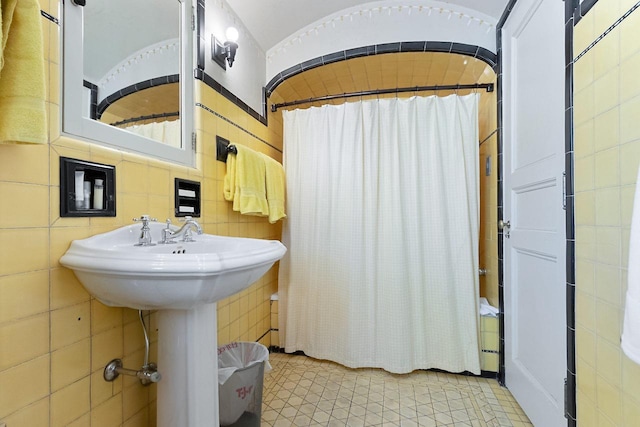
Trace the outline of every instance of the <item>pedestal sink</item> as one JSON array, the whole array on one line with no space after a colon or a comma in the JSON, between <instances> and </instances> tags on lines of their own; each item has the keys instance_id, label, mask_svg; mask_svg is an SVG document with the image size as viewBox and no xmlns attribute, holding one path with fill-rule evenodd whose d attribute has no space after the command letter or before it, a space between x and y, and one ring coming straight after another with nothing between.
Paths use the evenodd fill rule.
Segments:
<instances>
[{"instance_id":1,"label":"pedestal sink","mask_svg":"<svg viewBox=\"0 0 640 427\"><path fill-rule=\"evenodd\" d=\"M218 426L217 339L217 323L216 302L248 287L270 269L272 265L284 255L286 248L278 241L217 236L205 234L194 236L194 242L159 243L168 225L146 221L147 239L151 237L152 245L139 246L142 225L134 224L85 239L73 241L69 249L59 261L62 265L73 270L80 281L92 295L106 305L158 311L158 370L163 377L158 384L157 419L159 427L197 427Z\"/></svg>"}]
</instances>

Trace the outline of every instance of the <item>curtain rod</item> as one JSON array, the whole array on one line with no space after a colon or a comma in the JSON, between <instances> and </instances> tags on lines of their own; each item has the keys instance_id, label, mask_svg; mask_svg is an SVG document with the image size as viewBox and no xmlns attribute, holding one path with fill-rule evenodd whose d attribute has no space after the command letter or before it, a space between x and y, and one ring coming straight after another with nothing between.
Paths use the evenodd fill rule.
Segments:
<instances>
[{"instance_id":1,"label":"curtain rod","mask_svg":"<svg viewBox=\"0 0 640 427\"><path fill-rule=\"evenodd\" d=\"M271 105L271 111L276 112L278 108L320 101L332 100L334 99L345 98L393 93L427 91L450 90L479 89L486 89L487 92L493 92L494 88L494 84L474 84L452 85L419 86L390 89L381 89L346 93L299 100Z\"/></svg>"},{"instance_id":2,"label":"curtain rod","mask_svg":"<svg viewBox=\"0 0 640 427\"><path fill-rule=\"evenodd\" d=\"M119 126L131 123L147 120L162 118L179 117L181 113L177 112L168 112L164 113L160 113L126 119L118 122L110 123L111 126Z\"/></svg>"}]
</instances>

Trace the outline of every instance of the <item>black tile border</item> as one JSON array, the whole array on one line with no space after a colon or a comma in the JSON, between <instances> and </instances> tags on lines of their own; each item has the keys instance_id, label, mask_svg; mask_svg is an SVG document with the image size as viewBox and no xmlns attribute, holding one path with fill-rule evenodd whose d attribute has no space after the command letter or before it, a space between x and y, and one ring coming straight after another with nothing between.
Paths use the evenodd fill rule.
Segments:
<instances>
[{"instance_id":1,"label":"black tile border","mask_svg":"<svg viewBox=\"0 0 640 427\"><path fill-rule=\"evenodd\" d=\"M577 390L575 313L576 305L575 297L576 291L575 241L574 146L573 93L574 88L573 73L573 67L575 63L632 13L640 7L640 2L636 3L580 53L574 57L573 46L574 28L585 15L591 10L598 0L572 0L567 2L565 10L566 27L565 38L566 84L567 88L565 122L565 155L567 195L566 202L566 223L567 242L566 251L567 295L566 299L567 315L567 370L566 393L566 414L569 427L577 427L577 405L576 398Z\"/></svg>"},{"instance_id":2,"label":"black tile border","mask_svg":"<svg viewBox=\"0 0 640 427\"><path fill-rule=\"evenodd\" d=\"M204 34L205 28L205 0L197 0L196 21L197 19L196 32L196 45L197 65L197 69L201 70L205 70L205 50L206 42Z\"/></svg>"},{"instance_id":3,"label":"black tile border","mask_svg":"<svg viewBox=\"0 0 640 427\"><path fill-rule=\"evenodd\" d=\"M268 126L268 113L266 97L263 87L262 106L262 113L258 112L251 108L243 101L205 72L206 49L205 28L205 0L197 0L197 7L195 20L196 42L196 67L194 70L194 78L201 81L208 86L222 95L228 100L234 104L244 112L265 126ZM202 106L202 104L196 104L196 106Z\"/></svg>"},{"instance_id":4,"label":"black tile border","mask_svg":"<svg viewBox=\"0 0 640 427\"><path fill-rule=\"evenodd\" d=\"M178 83L179 81L179 74L173 74L150 79L130 85L108 96L97 105L96 112L96 119L100 119L102 115L109 106L125 96L150 88L167 84Z\"/></svg>"},{"instance_id":5,"label":"black tile border","mask_svg":"<svg viewBox=\"0 0 640 427\"><path fill-rule=\"evenodd\" d=\"M206 111L223 120L245 133L268 146L273 149L281 153L282 153L282 149L274 146L267 141L261 138L257 135L251 132L230 119L226 117L209 107L199 102L195 102L195 107L201 108Z\"/></svg>"},{"instance_id":6,"label":"black tile border","mask_svg":"<svg viewBox=\"0 0 640 427\"><path fill-rule=\"evenodd\" d=\"M328 64L359 57L393 53L422 52L442 52L459 54L473 57L481 60L490 65L494 71L498 63L498 59L496 54L485 48L478 46L454 42L432 41L404 41L400 42L396 42L364 46L336 52L314 58L288 68L280 72L268 82L264 90L268 98L278 86L287 79L305 71Z\"/></svg>"},{"instance_id":7,"label":"black tile border","mask_svg":"<svg viewBox=\"0 0 640 427\"><path fill-rule=\"evenodd\" d=\"M503 155L504 128L503 107L503 89L502 76L503 72L502 59L502 29L504 25L516 4L517 0L510 0L505 9L496 27L496 64L493 69L496 73L497 97L497 153L496 168L498 172L497 182L498 204L497 208L498 220L504 219L503 199L504 181L503 168L504 164ZM504 307L504 236L502 230L498 230L498 288L499 310L499 327L500 345L499 364L498 381L500 385L506 386L506 373L505 366L506 362L505 351L505 330Z\"/></svg>"},{"instance_id":8,"label":"black tile border","mask_svg":"<svg viewBox=\"0 0 640 427\"><path fill-rule=\"evenodd\" d=\"M223 86L212 77L206 73L202 69L198 69L194 70L194 78L201 81L206 85L220 94L250 116L261 123L266 126L268 125L268 121L266 105L266 99L263 92L263 99L262 103L263 109L263 113L260 113L254 110L230 91Z\"/></svg>"},{"instance_id":9,"label":"black tile border","mask_svg":"<svg viewBox=\"0 0 640 427\"><path fill-rule=\"evenodd\" d=\"M565 416L569 427L576 426L576 409L575 340L575 230L573 186L574 179L573 160L573 44L574 10L579 7L578 0L565 0L565 6L565 101L565 172L566 210L565 214L566 230L566 298L565 303L566 315L567 346L566 351L567 359ZM502 160L504 131L503 114L502 57L502 28L518 0L511 0L507 6L497 26L497 43L498 63L497 68L498 94L498 170L502 170ZM501 385L505 386L505 362L504 341L505 337L504 320L504 276L503 235L499 230L498 241L499 268L500 342L500 363L499 380ZM498 218L502 220L503 210L503 183L502 176L498 177Z\"/></svg>"},{"instance_id":10,"label":"black tile border","mask_svg":"<svg viewBox=\"0 0 640 427\"><path fill-rule=\"evenodd\" d=\"M574 59L573 46L574 27L593 7L599 0L565 0L565 140L565 173L566 211L565 215L566 227L566 305L567 365L565 392L565 413L568 427L577 427L577 399L576 364L575 297L576 291L575 244L574 150L573 95L573 67L574 63L640 6L639 2L628 11ZM511 0L497 26L498 74L498 125L499 129L498 170L501 170L501 161L503 133L502 104L503 95L501 81L502 71L501 30L517 0ZM499 255L500 339L501 359L499 377L500 384L504 385L504 334L503 311L504 295L503 258ZM502 233L499 231L498 242L499 254L502 255ZM502 200L499 198L498 217L502 219ZM499 177L499 188L503 182Z\"/></svg>"},{"instance_id":11,"label":"black tile border","mask_svg":"<svg viewBox=\"0 0 640 427\"><path fill-rule=\"evenodd\" d=\"M574 15L574 26L588 13L597 2L599 0L583 0L578 7L574 7L575 10Z\"/></svg>"},{"instance_id":12,"label":"black tile border","mask_svg":"<svg viewBox=\"0 0 640 427\"><path fill-rule=\"evenodd\" d=\"M83 80L83 86L90 90L90 109L89 114L91 119L97 120L97 102L98 86L86 80Z\"/></svg>"},{"instance_id":13,"label":"black tile border","mask_svg":"<svg viewBox=\"0 0 640 427\"><path fill-rule=\"evenodd\" d=\"M57 25L60 25L59 19L42 10L40 10L41 16L42 16L47 19L53 23Z\"/></svg>"},{"instance_id":14,"label":"black tile border","mask_svg":"<svg viewBox=\"0 0 640 427\"><path fill-rule=\"evenodd\" d=\"M566 294L565 300L566 330L566 369L565 392L565 416L567 420L567 425L571 427L577 425L576 384L576 344L575 321L575 221L574 214L575 210L574 185L574 151L573 90L573 40L575 23L574 18L576 9L580 7L579 0L565 0L565 112L565 173L564 177L565 205L565 242Z\"/></svg>"}]
</instances>

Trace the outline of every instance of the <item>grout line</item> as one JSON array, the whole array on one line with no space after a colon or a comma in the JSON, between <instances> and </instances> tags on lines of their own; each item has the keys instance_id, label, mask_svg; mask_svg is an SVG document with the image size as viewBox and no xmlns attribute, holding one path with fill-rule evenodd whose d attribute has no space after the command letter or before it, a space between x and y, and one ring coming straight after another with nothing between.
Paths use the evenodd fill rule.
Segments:
<instances>
[{"instance_id":1,"label":"grout line","mask_svg":"<svg viewBox=\"0 0 640 427\"><path fill-rule=\"evenodd\" d=\"M598 43L614 29L624 20L633 13L636 9L640 7L640 1L633 6L624 14L608 28L599 36L588 46L575 58L573 62L575 63Z\"/></svg>"},{"instance_id":2,"label":"grout line","mask_svg":"<svg viewBox=\"0 0 640 427\"><path fill-rule=\"evenodd\" d=\"M282 153L282 150L272 145L268 142L246 129L219 113L215 111L209 107L201 103L197 102L194 106L199 107L232 125L263 143L277 151Z\"/></svg>"},{"instance_id":3,"label":"grout line","mask_svg":"<svg viewBox=\"0 0 640 427\"><path fill-rule=\"evenodd\" d=\"M492 132L483 140L479 143L479 146L483 145L486 141L490 139L492 136L498 132L498 130L497 128Z\"/></svg>"}]
</instances>

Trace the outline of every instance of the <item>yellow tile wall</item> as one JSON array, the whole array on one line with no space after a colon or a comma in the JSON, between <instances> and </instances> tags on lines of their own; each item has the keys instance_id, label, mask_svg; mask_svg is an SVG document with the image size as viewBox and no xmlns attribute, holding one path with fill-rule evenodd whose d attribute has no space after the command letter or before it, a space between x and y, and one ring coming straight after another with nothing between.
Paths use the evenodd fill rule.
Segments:
<instances>
[{"instance_id":1,"label":"yellow tile wall","mask_svg":"<svg viewBox=\"0 0 640 427\"><path fill-rule=\"evenodd\" d=\"M481 342L481 369L485 371L494 372L498 372L499 366L499 317L481 316L480 320Z\"/></svg>"},{"instance_id":2,"label":"yellow tile wall","mask_svg":"<svg viewBox=\"0 0 640 427\"><path fill-rule=\"evenodd\" d=\"M640 86L637 77L640 73L640 11L636 10L574 65L575 204L576 226L576 317L577 413L579 426L636 426L640 417L640 366L630 361L620 349L620 338L624 308L628 260L628 247L632 206L640 155ZM635 0L599 0L594 7L576 26L574 36L574 54L579 54L621 16L635 4Z\"/></svg>"},{"instance_id":3,"label":"yellow tile wall","mask_svg":"<svg viewBox=\"0 0 640 427\"><path fill-rule=\"evenodd\" d=\"M60 135L60 27L42 17L48 101L49 144L42 146L10 145L0 146L0 233L0 419L10 427L105 426L145 427L155 425L155 386L142 387L136 379L125 377L108 384L102 378L103 367L113 358L122 358L126 367L141 366L144 354L142 337L137 311L105 306L90 296L70 271L60 266L58 260L72 241L129 224L132 218L147 213L159 218L173 218L173 179L179 177L202 182L203 200L201 223L206 233L248 237L280 239L281 225L270 225L265 218L239 216L223 199L221 190L226 165L215 160L215 138L217 134L265 153L281 161L281 154L260 140L282 148L281 130L265 127L199 81L195 100L222 115L223 119L197 107L195 112L198 143L196 168L183 167L91 144ZM117 216L113 218L59 218L59 159L60 155L116 166ZM277 265L249 289L219 303L219 344L237 340L255 341L262 337L262 343L269 346L270 314L270 295L277 290ZM156 319L154 313L145 315L151 330L151 358L156 361L157 347ZM59 17L58 0L40 0L41 8L54 17Z\"/></svg>"}]
</instances>

